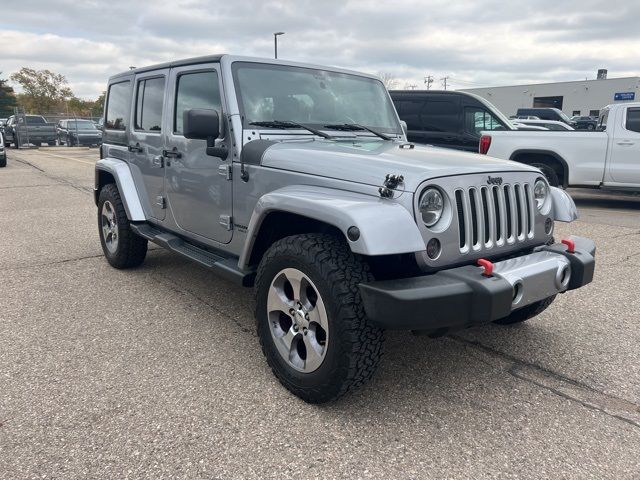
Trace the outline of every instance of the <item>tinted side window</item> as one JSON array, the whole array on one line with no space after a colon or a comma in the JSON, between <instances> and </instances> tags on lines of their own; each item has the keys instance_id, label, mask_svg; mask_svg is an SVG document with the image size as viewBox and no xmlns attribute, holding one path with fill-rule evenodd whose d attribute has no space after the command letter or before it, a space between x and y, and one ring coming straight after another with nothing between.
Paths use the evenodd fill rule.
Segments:
<instances>
[{"instance_id":1,"label":"tinted side window","mask_svg":"<svg viewBox=\"0 0 640 480\"><path fill-rule=\"evenodd\" d=\"M164 98L164 90L165 80L163 76L159 78L153 78L139 81L137 90L136 103L135 129L149 131L160 131L162 123L162 114Z\"/></svg>"},{"instance_id":2,"label":"tinted side window","mask_svg":"<svg viewBox=\"0 0 640 480\"><path fill-rule=\"evenodd\" d=\"M459 110L455 102L449 101L442 101L430 100L426 102L421 114L422 126L425 131L448 132L457 132L461 130L459 123Z\"/></svg>"},{"instance_id":3,"label":"tinted side window","mask_svg":"<svg viewBox=\"0 0 640 480\"><path fill-rule=\"evenodd\" d=\"M193 108L204 109L215 109L221 115L221 103L219 87L218 76L215 71L202 71L204 72L187 73L178 77L175 105L174 120L174 133L181 134L183 130L183 115L185 111Z\"/></svg>"},{"instance_id":4,"label":"tinted side window","mask_svg":"<svg viewBox=\"0 0 640 480\"><path fill-rule=\"evenodd\" d=\"M404 120L407 124L407 129L410 131L422 131L422 126L420 118L420 112L425 101L417 100L404 100L396 103L402 113L400 115L402 120Z\"/></svg>"},{"instance_id":5,"label":"tinted side window","mask_svg":"<svg viewBox=\"0 0 640 480\"><path fill-rule=\"evenodd\" d=\"M627 110L626 125L626 129L632 131L640 133L640 108L630 108Z\"/></svg>"},{"instance_id":6,"label":"tinted side window","mask_svg":"<svg viewBox=\"0 0 640 480\"><path fill-rule=\"evenodd\" d=\"M115 130L126 130L126 125L128 121L130 108L130 101L129 94L130 82L128 81L112 84L109 88L106 117L105 120L105 128Z\"/></svg>"}]
</instances>

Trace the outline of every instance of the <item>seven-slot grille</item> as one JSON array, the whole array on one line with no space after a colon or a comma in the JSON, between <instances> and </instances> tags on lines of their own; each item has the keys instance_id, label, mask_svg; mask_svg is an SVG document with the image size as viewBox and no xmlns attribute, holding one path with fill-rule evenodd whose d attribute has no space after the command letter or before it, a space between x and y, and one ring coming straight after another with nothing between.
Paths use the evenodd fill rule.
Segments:
<instances>
[{"instance_id":1,"label":"seven-slot grille","mask_svg":"<svg viewBox=\"0 0 640 480\"><path fill-rule=\"evenodd\" d=\"M515 183L511 184L474 187L455 190L455 201L458 219L459 243L460 252L478 251L512 244L534 238L534 209L532 187L529 183Z\"/></svg>"}]
</instances>

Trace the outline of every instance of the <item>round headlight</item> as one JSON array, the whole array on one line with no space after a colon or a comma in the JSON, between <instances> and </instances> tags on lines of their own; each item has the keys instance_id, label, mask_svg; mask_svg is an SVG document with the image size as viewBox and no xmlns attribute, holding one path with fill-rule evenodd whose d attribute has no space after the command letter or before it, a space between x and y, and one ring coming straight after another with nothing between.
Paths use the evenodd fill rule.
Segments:
<instances>
[{"instance_id":1,"label":"round headlight","mask_svg":"<svg viewBox=\"0 0 640 480\"><path fill-rule=\"evenodd\" d=\"M542 209L546 202L549 192L546 182L542 179L538 179L534 185L534 195L536 206L538 210L542 210Z\"/></svg>"},{"instance_id":2,"label":"round headlight","mask_svg":"<svg viewBox=\"0 0 640 480\"><path fill-rule=\"evenodd\" d=\"M438 222L442 215L444 207L444 200L440 191L435 188L427 188L420 199L419 208L423 221L427 227L432 227Z\"/></svg>"}]
</instances>

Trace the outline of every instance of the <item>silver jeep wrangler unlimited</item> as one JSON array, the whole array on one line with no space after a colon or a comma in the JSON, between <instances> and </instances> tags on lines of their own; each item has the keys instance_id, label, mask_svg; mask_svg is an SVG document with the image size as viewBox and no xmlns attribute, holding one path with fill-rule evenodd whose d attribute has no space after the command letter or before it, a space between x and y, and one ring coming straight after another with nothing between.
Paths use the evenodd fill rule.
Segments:
<instances>
[{"instance_id":1,"label":"silver jeep wrangler unlimited","mask_svg":"<svg viewBox=\"0 0 640 480\"><path fill-rule=\"evenodd\" d=\"M408 143L391 99L380 80L367 74L291 62L221 55L196 58L127 71L109 79L101 157L96 166L95 189L100 239L107 261L116 268L136 267L144 261L148 240L180 254L240 284L255 287L257 334L270 367L285 387L307 402L330 402L370 379L381 357L384 329L409 329L434 335L487 322L508 324L525 321L546 309L556 295L588 284L593 278L595 247L589 239L574 237L553 243L554 220L568 222L577 218L576 206L566 192L549 186L539 170L517 163Z\"/></svg>"}]
</instances>

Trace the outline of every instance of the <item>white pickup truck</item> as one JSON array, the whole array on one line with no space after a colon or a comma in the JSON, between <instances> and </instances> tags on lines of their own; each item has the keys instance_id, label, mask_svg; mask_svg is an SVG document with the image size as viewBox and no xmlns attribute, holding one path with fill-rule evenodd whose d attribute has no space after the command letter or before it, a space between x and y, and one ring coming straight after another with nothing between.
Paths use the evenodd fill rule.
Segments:
<instances>
[{"instance_id":1,"label":"white pickup truck","mask_svg":"<svg viewBox=\"0 0 640 480\"><path fill-rule=\"evenodd\" d=\"M585 186L612 189L640 190L640 102L610 105L601 110L597 132L569 131L565 132L507 131L491 131L482 136L479 149L480 153L499 158L508 159L534 166L542 170L552 186Z\"/></svg>"}]
</instances>

